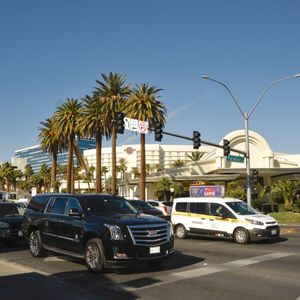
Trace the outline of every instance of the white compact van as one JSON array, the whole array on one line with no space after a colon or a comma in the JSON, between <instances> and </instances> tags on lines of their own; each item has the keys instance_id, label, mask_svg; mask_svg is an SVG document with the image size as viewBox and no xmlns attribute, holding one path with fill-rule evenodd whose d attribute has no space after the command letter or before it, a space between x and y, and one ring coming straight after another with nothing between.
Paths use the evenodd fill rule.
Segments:
<instances>
[{"instance_id":1,"label":"white compact van","mask_svg":"<svg viewBox=\"0 0 300 300\"><path fill-rule=\"evenodd\" d=\"M175 231L177 237L182 239L186 237L188 233L195 233L208 236L223 237L233 238L238 243L245 244L251 241L279 237L280 230L277 221L270 216L261 214L241 200L232 198L226 198L190 197L185 198L175 198L171 215L171 221L174 227Z\"/></svg>"}]
</instances>

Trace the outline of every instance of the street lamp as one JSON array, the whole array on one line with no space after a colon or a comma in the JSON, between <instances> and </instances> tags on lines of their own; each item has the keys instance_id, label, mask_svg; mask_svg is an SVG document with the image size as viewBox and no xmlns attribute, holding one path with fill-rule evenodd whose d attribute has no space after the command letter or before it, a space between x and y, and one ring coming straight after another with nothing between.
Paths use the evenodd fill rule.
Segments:
<instances>
[{"instance_id":1,"label":"street lamp","mask_svg":"<svg viewBox=\"0 0 300 300\"><path fill-rule=\"evenodd\" d=\"M245 141L246 163L247 185L247 202L250 206L251 204L251 182L250 165L249 132L249 119L252 114L264 96L271 87L276 84L282 81L294 78L299 78L300 74L297 74L279 79L272 82L267 86L255 104L250 112L251 113L245 112L243 111L239 103L234 96L230 90L227 86L227 85L220 81L211 78L207 75L202 76L203 80L204 79L210 80L217 83L221 85L227 90L241 114L244 120L245 134Z\"/></svg>"}]
</instances>

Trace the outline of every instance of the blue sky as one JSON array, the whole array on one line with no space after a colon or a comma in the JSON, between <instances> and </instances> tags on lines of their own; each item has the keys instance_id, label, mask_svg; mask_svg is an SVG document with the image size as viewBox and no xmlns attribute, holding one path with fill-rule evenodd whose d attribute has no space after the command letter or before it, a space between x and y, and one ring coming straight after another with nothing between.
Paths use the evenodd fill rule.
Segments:
<instances>
[{"instance_id":1,"label":"blue sky","mask_svg":"<svg viewBox=\"0 0 300 300\"><path fill-rule=\"evenodd\" d=\"M15 150L38 144L38 128L41 122L53 114L58 104L69 98L80 98L92 92L96 80L101 78L101 73L118 72L126 75L128 84L148 83L164 89L160 95L168 110L168 118L165 130L183 135L192 136L192 130L200 130L203 140L218 143L229 132L243 128L243 119L226 90L219 85L201 78L204 73L227 84L238 100L244 111L250 111L265 87L274 80L300 72L300 2L295 0L282 1L276 0L264 0L241 1L235 0L220 1L134 0L105 1L99 0L53 0L49 1L31 0L1 0L0 5L0 101L1 105L0 132L1 143L0 152L0 161L10 161ZM249 128L265 137L274 151L300 154L299 121L300 105L300 78L282 82L272 88L259 105L250 119ZM140 142L131 132L118 137L118 144ZM187 141L164 136L162 143L171 144L186 144ZM154 143L154 138L152 134L147 137L147 143Z\"/></svg>"}]
</instances>

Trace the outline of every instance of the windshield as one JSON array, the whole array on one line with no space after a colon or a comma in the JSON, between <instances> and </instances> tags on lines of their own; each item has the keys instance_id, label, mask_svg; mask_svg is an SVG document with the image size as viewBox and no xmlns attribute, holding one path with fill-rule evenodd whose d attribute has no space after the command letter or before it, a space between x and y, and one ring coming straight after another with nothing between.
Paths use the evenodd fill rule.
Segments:
<instances>
[{"instance_id":1,"label":"windshield","mask_svg":"<svg viewBox=\"0 0 300 300\"><path fill-rule=\"evenodd\" d=\"M134 200L129 202L131 203L129 204L131 204L135 207L137 208L152 209L153 207L152 205L144 201L140 201Z\"/></svg>"},{"instance_id":2,"label":"windshield","mask_svg":"<svg viewBox=\"0 0 300 300\"><path fill-rule=\"evenodd\" d=\"M137 213L136 209L128 203L125 199L117 197L106 197L108 198L98 197L100 198L95 198L85 199L85 209L87 214L128 214Z\"/></svg>"},{"instance_id":3,"label":"windshield","mask_svg":"<svg viewBox=\"0 0 300 300\"><path fill-rule=\"evenodd\" d=\"M4 217L20 215L24 213L23 212L17 205L0 205L0 217Z\"/></svg>"},{"instance_id":4,"label":"windshield","mask_svg":"<svg viewBox=\"0 0 300 300\"><path fill-rule=\"evenodd\" d=\"M233 211L239 215L250 215L257 214L257 211L251 207L246 203L242 201L238 202L226 202L226 203Z\"/></svg>"}]
</instances>

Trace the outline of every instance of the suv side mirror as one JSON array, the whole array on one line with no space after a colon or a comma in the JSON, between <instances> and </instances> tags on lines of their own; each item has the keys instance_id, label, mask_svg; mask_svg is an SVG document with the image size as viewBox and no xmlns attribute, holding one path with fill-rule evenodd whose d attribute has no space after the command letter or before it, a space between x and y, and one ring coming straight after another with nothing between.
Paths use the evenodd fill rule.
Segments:
<instances>
[{"instance_id":1,"label":"suv side mirror","mask_svg":"<svg viewBox=\"0 0 300 300\"><path fill-rule=\"evenodd\" d=\"M73 216L80 217L81 219L82 215L82 212L77 208L71 208L69 211L69 216Z\"/></svg>"}]
</instances>

